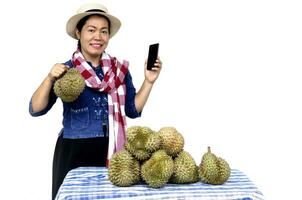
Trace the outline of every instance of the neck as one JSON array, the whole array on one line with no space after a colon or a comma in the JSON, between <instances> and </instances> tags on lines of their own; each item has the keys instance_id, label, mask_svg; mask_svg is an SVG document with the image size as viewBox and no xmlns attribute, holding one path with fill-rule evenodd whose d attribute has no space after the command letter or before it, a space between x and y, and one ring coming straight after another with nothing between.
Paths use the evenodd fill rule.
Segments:
<instances>
[{"instance_id":1,"label":"neck","mask_svg":"<svg viewBox=\"0 0 302 200\"><path fill-rule=\"evenodd\" d=\"M100 64L100 60L98 59L96 60L86 60L90 62L91 62L92 66L95 67L99 66Z\"/></svg>"},{"instance_id":2,"label":"neck","mask_svg":"<svg viewBox=\"0 0 302 200\"><path fill-rule=\"evenodd\" d=\"M95 67L99 66L100 62L101 55L99 56L90 56L86 54L83 52L82 53L86 61L88 61L93 65L91 66Z\"/></svg>"}]
</instances>

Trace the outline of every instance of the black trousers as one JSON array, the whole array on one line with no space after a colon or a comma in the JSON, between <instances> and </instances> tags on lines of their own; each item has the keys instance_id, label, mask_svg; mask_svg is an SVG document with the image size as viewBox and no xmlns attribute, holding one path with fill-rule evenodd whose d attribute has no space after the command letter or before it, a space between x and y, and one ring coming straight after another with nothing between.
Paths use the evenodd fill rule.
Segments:
<instances>
[{"instance_id":1,"label":"black trousers","mask_svg":"<svg viewBox=\"0 0 302 200\"><path fill-rule=\"evenodd\" d=\"M63 138L62 133L57 141L54 154L53 163L52 188L52 199L55 199L57 193L59 188L63 181L66 175L70 170L78 167L87 166L106 166L107 153L109 140L108 137L102 137L83 139L67 139Z\"/></svg>"}]
</instances>

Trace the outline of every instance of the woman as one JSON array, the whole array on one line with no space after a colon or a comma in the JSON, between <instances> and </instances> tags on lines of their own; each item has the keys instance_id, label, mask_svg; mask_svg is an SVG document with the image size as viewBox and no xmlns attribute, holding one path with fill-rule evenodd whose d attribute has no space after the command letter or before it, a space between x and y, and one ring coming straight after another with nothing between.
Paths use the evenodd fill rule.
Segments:
<instances>
[{"instance_id":1,"label":"woman","mask_svg":"<svg viewBox=\"0 0 302 200\"><path fill-rule=\"evenodd\" d=\"M133 118L139 117L151 91L153 85L158 77L161 70L161 60L158 58L151 71L146 69L146 62L145 64L144 81L138 93L133 85L131 76L128 70L128 62L121 63L105 52L107 46L110 38L114 36L119 29L121 25L120 21L115 17L109 14L106 8L100 4L85 4L79 8L78 13L69 19L66 26L68 35L78 40L78 47L70 60L63 64L55 64L39 87L34 93L31 99L29 109L32 116L40 116L46 114L56 102L57 98L53 89L54 82L63 75L70 68L74 68L78 69L85 80L86 85L84 90L76 100L72 102L63 102L63 127L58 138L54 153L53 168L52 198L54 199L58 190L64 178L68 171L74 168L82 166L105 166L113 153L121 149L125 141L125 136L126 116Z\"/></svg>"}]
</instances>

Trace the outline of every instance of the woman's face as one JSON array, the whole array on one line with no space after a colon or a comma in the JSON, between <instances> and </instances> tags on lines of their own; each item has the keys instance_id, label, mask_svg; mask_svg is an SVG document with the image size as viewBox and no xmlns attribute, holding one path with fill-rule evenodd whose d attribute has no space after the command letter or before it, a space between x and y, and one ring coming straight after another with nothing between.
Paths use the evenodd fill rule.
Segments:
<instances>
[{"instance_id":1,"label":"woman's face","mask_svg":"<svg viewBox=\"0 0 302 200\"><path fill-rule=\"evenodd\" d=\"M81 51L87 61L88 60L99 59L102 53L103 53L107 46L109 41L109 25L107 19L103 17L94 15L90 17L89 17L82 29L81 32L77 31L76 34L78 38L80 41L81 47Z\"/></svg>"}]
</instances>

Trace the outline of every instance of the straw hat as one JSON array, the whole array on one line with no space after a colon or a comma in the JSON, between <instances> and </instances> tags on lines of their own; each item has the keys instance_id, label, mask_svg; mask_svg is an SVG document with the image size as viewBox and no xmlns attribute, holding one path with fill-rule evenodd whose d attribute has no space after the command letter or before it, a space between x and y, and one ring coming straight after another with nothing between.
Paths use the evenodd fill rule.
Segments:
<instances>
[{"instance_id":1,"label":"straw hat","mask_svg":"<svg viewBox=\"0 0 302 200\"><path fill-rule=\"evenodd\" d=\"M78 23L83 17L94 14L99 14L106 17L110 22L110 38L114 36L117 32L119 29L121 25L121 23L119 19L110 14L109 14L107 9L104 5L95 3L90 3L82 5L79 9L78 8L77 14L73 15L67 22L66 26L66 30L67 32L72 38L77 39L76 34L76 27Z\"/></svg>"}]
</instances>

